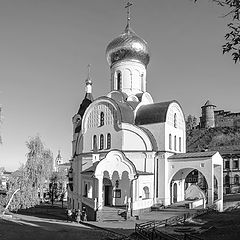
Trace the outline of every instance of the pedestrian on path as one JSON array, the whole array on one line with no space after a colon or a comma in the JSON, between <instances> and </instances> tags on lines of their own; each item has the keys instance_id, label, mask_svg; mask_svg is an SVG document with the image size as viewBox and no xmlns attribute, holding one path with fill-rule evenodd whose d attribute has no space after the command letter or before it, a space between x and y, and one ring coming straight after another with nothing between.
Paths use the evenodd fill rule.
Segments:
<instances>
[{"instance_id":1,"label":"pedestrian on path","mask_svg":"<svg viewBox=\"0 0 240 240\"><path fill-rule=\"evenodd\" d=\"M84 206L82 209L82 221L87 221L87 216L86 209Z\"/></svg>"},{"instance_id":2,"label":"pedestrian on path","mask_svg":"<svg viewBox=\"0 0 240 240\"><path fill-rule=\"evenodd\" d=\"M81 220L81 212L79 208L76 214L76 221L78 224Z\"/></svg>"},{"instance_id":3,"label":"pedestrian on path","mask_svg":"<svg viewBox=\"0 0 240 240\"><path fill-rule=\"evenodd\" d=\"M71 209L67 209L67 214L66 212L67 216L67 222L70 221L72 221L72 210Z\"/></svg>"}]
</instances>

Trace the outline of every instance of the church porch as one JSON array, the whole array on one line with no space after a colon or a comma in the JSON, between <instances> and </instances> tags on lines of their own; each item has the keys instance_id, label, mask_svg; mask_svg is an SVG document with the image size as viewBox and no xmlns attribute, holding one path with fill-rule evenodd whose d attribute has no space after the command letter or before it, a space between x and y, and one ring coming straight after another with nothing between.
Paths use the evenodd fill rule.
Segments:
<instances>
[{"instance_id":1,"label":"church porch","mask_svg":"<svg viewBox=\"0 0 240 240\"><path fill-rule=\"evenodd\" d=\"M169 170L168 179L166 191L166 201L167 205L181 201L188 200L195 200L189 207L199 207L200 203L204 209L207 206L216 205L217 210L222 211L223 209L223 162L222 158L218 152L202 152L198 153L191 153L177 154L172 156L168 158L168 164ZM194 172L198 172L201 177L201 184L196 181L189 181L190 177L194 178Z\"/></svg>"}]
</instances>

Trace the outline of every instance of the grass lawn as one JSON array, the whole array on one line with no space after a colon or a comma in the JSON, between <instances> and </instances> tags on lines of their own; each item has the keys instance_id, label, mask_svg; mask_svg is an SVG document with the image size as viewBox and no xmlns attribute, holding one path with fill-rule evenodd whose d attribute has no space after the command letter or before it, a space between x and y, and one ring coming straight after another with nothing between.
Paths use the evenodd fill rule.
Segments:
<instances>
[{"instance_id":1,"label":"grass lawn","mask_svg":"<svg viewBox=\"0 0 240 240\"><path fill-rule=\"evenodd\" d=\"M206 214L197 218L201 220L206 223L201 227L203 227L207 229L210 229L202 234L201 233L201 238L208 240L212 240L212 239L216 240L220 239L229 240L239 240L240 238L240 209L236 209L234 210L220 213L216 212Z\"/></svg>"},{"instance_id":2,"label":"grass lawn","mask_svg":"<svg viewBox=\"0 0 240 240\"><path fill-rule=\"evenodd\" d=\"M90 240L94 239L99 240L106 238L106 232L98 229L75 223L68 223L66 220L65 210L58 206L45 205L41 205L37 207L23 211L19 211L20 215L15 215L16 222L14 219L9 221L0 218L0 240L28 240L33 239L40 240L51 239L49 240L73 239L86 239ZM203 215L196 218L196 222L200 223L202 224L197 226L202 230L207 230L196 236L198 236L203 239L210 240L240 240L240 209L238 208L231 211L221 212L211 212ZM170 234L174 233L174 227L168 230L164 229ZM128 235L127 232L124 234Z\"/></svg>"},{"instance_id":3,"label":"grass lawn","mask_svg":"<svg viewBox=\"0 0 240 240\"><path fill-rule=\"evenodd\" d=\"M75 240L100 240L104 239L108 236L107 232L100 229L90 227L82 224L78 224L75 222L67 222L65 211L65 209L60 207L57 205L52 206L49 204L42 204L36 207L25 210L18 211L16 215L14 213L12 218L7 216L3 218L0 217L0 240L44 240L48 239L53 240L64 240L68 239Z\"/></svg>"}]
</instances>

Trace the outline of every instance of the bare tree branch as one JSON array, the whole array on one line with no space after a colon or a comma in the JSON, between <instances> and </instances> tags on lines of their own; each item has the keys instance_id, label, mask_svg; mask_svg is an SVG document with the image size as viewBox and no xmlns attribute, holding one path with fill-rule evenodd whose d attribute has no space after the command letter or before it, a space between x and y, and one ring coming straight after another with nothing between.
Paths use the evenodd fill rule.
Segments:
<instances>
[{"instance_id":1,"label":"bare tree branch","mask_svg":"<svg viewBox=\"0 0 240 240\"><path fill-rule=\"evenodd\" d=\"M223 54L227 53L231 54L232 58L235 63L239 62L240 64L240 0L211 0L211 1L224 8L228 8L228 12L222 16L220 17L225 18L231 15L231 19L227 26L229 30L225 35L225 39L226 41L224 45L222 45L222 48ZM201 0L192 0L196 2Z\"/></svg>"}]
</instances>

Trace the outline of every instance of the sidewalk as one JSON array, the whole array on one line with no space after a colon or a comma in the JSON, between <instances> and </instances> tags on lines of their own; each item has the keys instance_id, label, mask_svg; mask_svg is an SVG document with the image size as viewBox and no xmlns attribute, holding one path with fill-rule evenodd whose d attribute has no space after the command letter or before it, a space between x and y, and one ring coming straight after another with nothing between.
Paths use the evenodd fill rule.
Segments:
<instances>
[{"instance_id":1,"label":"sidewalk","mask_svg":"<svg viewBox=\"0 0 240 240\"><path fill-rule=\"evenodd\" d=\"M149 221L160 220L164 220L170 218L174 216L179 216L184 214L186 212L173 211L169 212L159 211L153 211L155 212L151 212L145 213L141 215L139 220L132 219L128 220L118 221L109 221L97 222L93 221L83 222L83 224L94 227L107 229L108 230L116 232L122 234L129 235L135 231L135 225L141 223L143 223Z\"/></svg>"},{"instance_id":2,"label":"sidewalk","mask_svg":"<svg viewBox=\"0 0 240 240\"><path fill-rule=\"evenodd\" d=\"M34 208L24 211L17 214L13 214L13 219L14 217L20 220L31 220L36 222L40 221L49 222L54 222L60 224L66 224L70 226L80 227L81 226L88 228L95 228L101 230L105 230L104 229L108 230L125 235L129 235L135 231L135 225L141 223L149 221L160 220L164 220L170 218L174 216L180 216L189 211L190 210L183 211L178 209L174 210L174 209L163 211L158 211L148 212L140 215L140 217L137 221L135 218L127 220L117 221L107 221L99 222L91 221L81 222L79 225L75 222L67 222L66 216L65 209L63 209L57 204L53 206L46 204L44 204Z\"/></svg>"}]
</instances>

